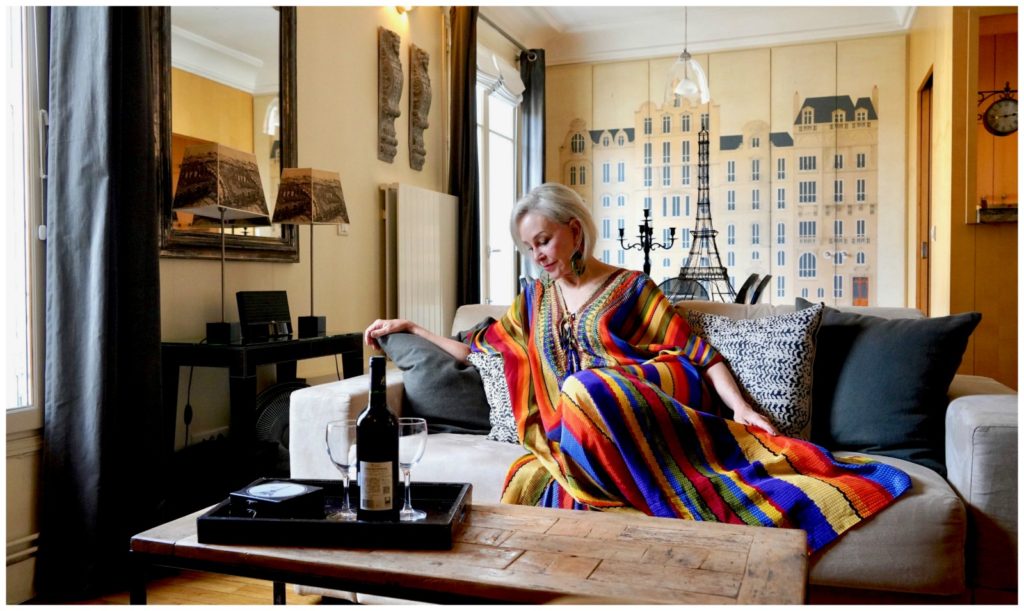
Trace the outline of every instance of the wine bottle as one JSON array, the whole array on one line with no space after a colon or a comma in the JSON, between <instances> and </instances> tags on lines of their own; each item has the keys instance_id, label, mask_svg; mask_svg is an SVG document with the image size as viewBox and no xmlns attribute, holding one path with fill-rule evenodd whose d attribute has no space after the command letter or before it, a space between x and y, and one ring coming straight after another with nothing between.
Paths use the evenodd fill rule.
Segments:
<instances>
[{"instance_id":1,"label":"wine bottle","mask_svg":"<svg viewBox=\"0 0 1024 611\"><path fill-rule=\"evenodd\" d=\"M370 382L369 405L359 416L357 422L357 455L359 495L359 503L357 509L357 519L372 521L399 521L399 504L396 498L398 478L398 422L386 405L385 360L384 356L372 356L370 360Z\"/></svg>"}]
</instances>

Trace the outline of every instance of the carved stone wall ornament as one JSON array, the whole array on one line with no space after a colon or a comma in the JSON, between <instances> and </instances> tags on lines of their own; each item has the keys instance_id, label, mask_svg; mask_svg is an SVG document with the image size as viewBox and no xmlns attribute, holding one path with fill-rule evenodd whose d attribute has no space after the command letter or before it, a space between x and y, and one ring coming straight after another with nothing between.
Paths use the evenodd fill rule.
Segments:
<instances>
[{"instance_id":1,"label":"carved stone wall ornament","mask_svg":"<svg viewBox=\"0 0 1024 611\"><path fill-rule=\"evenodd\" d=\"M428 117L432 99L432 94L428 68L430 59L429 54L415 45L410 44L410 88L409 149L410 155L409 160L411 169L422 170L426 153L423 131L429 127Z\"/></svg>"},{"instance_id":2,"label":"carved stone wall ornament","mask_svg":"<svg viewBox=\"0 0 1024 611\"><path fill-rule=\"evenodd\" d=\"M394 123L396 118L400 116L400 102L403 86L403 76L400 58L400 36L394 32L379 26L378 31L379 68L378 81L378 159L392 164L397 151L397 138Z\"/></svg>"}]
</instances>

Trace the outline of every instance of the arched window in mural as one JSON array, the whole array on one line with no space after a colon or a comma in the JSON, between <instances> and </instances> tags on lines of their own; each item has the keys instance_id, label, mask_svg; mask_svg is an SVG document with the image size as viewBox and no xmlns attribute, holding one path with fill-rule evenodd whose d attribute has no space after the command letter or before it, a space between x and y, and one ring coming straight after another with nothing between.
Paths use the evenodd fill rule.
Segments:
<instances>
[{"instance_id":1,"label":"arched window in mural","mask_svg":"<svg viewBox=\"0 0 1024 611\"><path fill-rule=\"evenodd\" d=\"M577 184L577 170L575 166L570 166L570 186L573 186Z\"/></svg>"},{"instance_id":2,"label":"arched window in mural","mask_svg":"<svg viewBox=\"0 0 1024 611\"><path fill-rule=\"evenodd\" d=\"M834 275L833 286L833 297L837 299L842 298L843 294L843 275Z\"/></svg>"},{"instance_id":3,"label":"arched window in mural","mask_svg":"<svg viewBox=\"0 0 1024 611\"><path fill-rule=\"evenodd\" d=\"M586 182L586 167L584 166L580 166L579 171L580 169L580 184L585 186Z\"/></svg>"},{"instance_id":4,"label":"arched window in mural","mask_svg":"<svg viewBox=\"0 0 1024 611\"><path fill-rule=\"evenodd\" d=\"M855 120L859 122L868 121L868 111L863 108L858 108L855 113Z\"/></svg>"},{"instance_id":5,"label":"arched window in mural","mask_svg":"<svg viewBox=\"0 0 1024 611\"><path fill-rule=\"evenodd\" d=\"M626 205L626 198L624 195L620 194L617 198L617 206L620 207L625 207Z\"/></svg>"},{"instance_id":6,"label":"arched window in mural","mask_svg":"<svg viewBox=\"0 0 1024 611\"><path fill-rule=\"evenodd\" d=\"M785 244L785 239L786 227L784 222L778 222L776 231L777 235L777 244L781 245Z\"/></svg>"},{"instance_id":7,"label":"arched window in mural","mask_svg":"<svg viewBox=\"0 0 1024 611\"><path fill-rule=\"evenodd\" d=\"M574 153L580 154L584 152L584 138L582 134L577 133L572 136L571 141L571 151Z\"/></svg>"},{"instance_id":8,"label":"arched window in mural","mask_svg":"<svg viewBox=\"0 0 1024 611\"><path fill-rule=\"evenodd\" d=\"M833 123L844 123L846 120L846 111L841 109L835 109L832 114L832 119Z\"/></svg>"},{"instance_id":9,"label":"arched window in mural","mask_svg":"<svg viewBox=\"0 0 1024 611\"><path fill-rule=\"evenodd\" d=\"M671 133L671 122L672 124L671 116L666 114L662 118L662 133Z\"/></svg>"},{"instance_id":10,"label":"arched window in mural","mask_svg":"<svg viewBox=\"0 0 1024 611\"><path fill-rule=\"evenodd\" d=\"M617 137L617 145L620 147L624 146L625 142L625 138L622 134Z\"/></svg>"},{"instance_id":11,"label":"arched window in mural","mask_svg":"<svg viewBox=\"0 0 1024 611\"><path fill-rule=\"evenodd\" d=\"M785 297L785 276L777 276L776 279L777 293L777 297L781 299Z\"/></svg>"},{"instance_id":12,"label":"arched window in mural","mask_svg":"<svg viewBox=\"0 0 1024 611\"><path fill-rule=\"evenodd\" d=\"M611 203L611 199L609 195L603 195L602 198L602 207L607 208L609 208Z\"/></svg>"},{"instance_id":13,"label":"arched window in mural","mask_svg":"<svg viewBox=\"0 0 1024 611\"><path fill-rule=\"evenodd\" d=\"M645 135L650 135L652 132L652 119L649 117L645 117L643 126Z\"/></svg>"},{"instance_id":14,"label":"arched window in mural","mask_svg":"<svg viewBox=\"0 0 1024 611\"><path fill-rule=\"evenodd\" d=\"M691 113L685 113L681 115L681 132L687 133L691 131Z\"/></svg>"},{"instance_id":15,"label":"arched window in mural","mask_svg":"<svg viewBox=\"0 0 1024 611\"><path fill-rule=\"evenodd\" d=\"M807 107L802 110L801 116L801 123L805 125L809 125L813 124L813 108Z\"/></svg>"},{"instance_id":16,"label":"arched window in mural","mask_svg":"<svg viewBox=\"0 0 1024 611\"><path fill-rule=\"evenodd\" d=\"M602 141L602 146L607 148L610 144L610 138L607 136L603 136Z\"/></svg>"},{"instance_id":17,"label":"arched window in mural","mask_svg":"<svg viewBox=\"0 0 1024 611\"><path fill-rule=\"evenodd\" d=\"M803 253L799 259L799 277L804 278L816 278L816 258L814 254L810 253Z\"/></svg>"},{"instance_id":18,"label":"arched window in mural","mask_svg":"<svg viewBox=\"0 0 1024 611\"><path fill-rule=\"evenodd\" d=\"M777 251L777 266L782 267L785 265L785 251Z\"/></svg>"}]
</instances>

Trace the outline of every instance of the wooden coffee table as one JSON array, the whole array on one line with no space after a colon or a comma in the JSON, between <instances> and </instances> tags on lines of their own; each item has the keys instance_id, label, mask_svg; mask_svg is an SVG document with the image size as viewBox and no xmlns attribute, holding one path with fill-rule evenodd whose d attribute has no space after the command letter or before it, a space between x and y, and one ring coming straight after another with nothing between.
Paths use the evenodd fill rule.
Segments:
<instances>
[{"instance_id":1,"label":"wooden coffee table","mask_svg":"<svg viewBox=\"0 0 1024 611\"><path fill-rule=\"evenodd\" d=\"M145 603L145 578L148 566L159 565L267 579L275 583L275 604L284 600L284 584L290 583L441 603L495 602L533 604L553 601L700 604L798 604L804 602L807 576L806 534L800 530L752 527L608 513L584 512L509 505L473 505L451 551L422 551L217 545L197 543L196 529L198 512L133 536L130 544L137 571L131 602Z\"/></svg>"}]
</instances>

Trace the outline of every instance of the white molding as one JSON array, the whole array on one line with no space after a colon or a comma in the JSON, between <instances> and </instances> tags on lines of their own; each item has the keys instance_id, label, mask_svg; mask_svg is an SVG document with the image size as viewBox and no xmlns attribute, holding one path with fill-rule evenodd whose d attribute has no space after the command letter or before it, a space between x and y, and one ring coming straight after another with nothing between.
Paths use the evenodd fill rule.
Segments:
<instances>
[{"instance_id":1,"label":"white molding","mask_svg":"<svg viewBox=\"0 0 1024 611\"><path fill-rule=\"evenodd\" d=\"M264 63L261 59L222 45L177 26L172 26L172 66L254 95L266 92L269 86L265 83L258 83L259 75ZM274 82L273 91L277 91L277 84Z\"/></svg>"}]
</instances>

